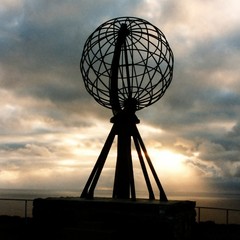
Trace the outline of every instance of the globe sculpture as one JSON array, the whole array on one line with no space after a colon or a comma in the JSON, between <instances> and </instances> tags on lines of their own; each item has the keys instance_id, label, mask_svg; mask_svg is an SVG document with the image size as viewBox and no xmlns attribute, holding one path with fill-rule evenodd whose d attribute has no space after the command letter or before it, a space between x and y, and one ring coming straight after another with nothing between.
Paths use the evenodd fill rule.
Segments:
<instances>
[{"instance_id":1,"label":"globe sculpture","mask_svg":"<svg viewBox=\"0 0 240 240\"><path fill-rule=\"evenodd\" d=\"M138 130L136 126L140 121L136 116L135 112L151 105L161 98L172 81L174 60L172 51L163 33L156 27L147 21L136 17L120 17L109 20L98 27L89 37L85 43L80 63L80 69L85 86L90 95L101 105L112 110L113 114L111 121L113 125L97 161L81 194L81 198L93 198L95 188L106 160L114 139L117 135L117 156L113 192L112 198L123 199L136 198L132 158L131 141L133 140L138 156L145 180L149 194L149 199L155 199L153 189L149 175L149 169L152 174L160 193L160 201L167 201L166 195L160 182Z\"/></svg>"}]
</instances>

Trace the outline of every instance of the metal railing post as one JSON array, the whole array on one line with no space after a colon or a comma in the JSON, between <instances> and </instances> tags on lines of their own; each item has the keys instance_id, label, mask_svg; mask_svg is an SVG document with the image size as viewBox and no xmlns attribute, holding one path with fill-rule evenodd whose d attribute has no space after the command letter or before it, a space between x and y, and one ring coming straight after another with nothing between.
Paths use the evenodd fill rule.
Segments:
<instances>
[{"instance_id":1,"label":"metal railing post","mask_svg":"<svg viewBox=\"0 0 240 240\"><path fill-rule=\"evenodd\" d=\"M200 213L201 207L198 207L198 223L200 223L200 216L201 214Z\"/></svg>"},{"instance_id":2,"label":"metal railing post","mask_svg":"<svg viewBox=\"0 0 240 240\"><path fill-rule=\"evenodd\" d=\"M229 216L229 209L226 209L226 223L228 226L229 220L229 218L228 220Z\"/></svg>"},{"instance_id":3,"label":"metal railing post","mask_svg":"<svg viewBox=\"0 0 240 240\"><path fill-rule=\"evenodd\" d=\"M6 198L0 198L0 200L5 201L13 201L20 202L24 202L24 214L23 216L26 221L27 221L28 213L28 202L33 202L33 199L22 199Z\"/></svg>"},{"instance_id":4,"label":"metal railing post","mask_svg":"<svg viewBox=\"0 0 240 240\"><path fill-rule=\"evenodd\" d=\"M27 217L27 200L25 200L25 220Z\"/></svg>"},{"instance_id":5,"label":"metal railing post","mask_svg":"<svg viewBox=\"0 0 240 240\"><path fill-rule=\"evenodd\" d=\"M240 212L240 209L232 209L228 208L208 207L203 207L198 206L194 207L196 208L198 213L198 217L197 220L199 224L201 221L201 211L202 209L215 210L226 212L225 217L225 224L228 225L229 223L229 212L231 211L236 212Z\"/></svg>"}]
</instances>

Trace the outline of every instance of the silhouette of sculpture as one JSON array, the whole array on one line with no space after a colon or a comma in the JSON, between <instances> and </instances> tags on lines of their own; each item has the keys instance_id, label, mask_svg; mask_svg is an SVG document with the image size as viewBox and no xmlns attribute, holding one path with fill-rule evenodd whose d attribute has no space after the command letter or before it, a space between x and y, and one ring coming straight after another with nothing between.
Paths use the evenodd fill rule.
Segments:
<instances>
[{"instance_id":1,"label":"silhouette of sculpture","mask_svg":"<svg viewBox=\"0 0 240 240\"><path fill-rule=\"evenodd\" d=\"M110 121L114 123L95 165L81 194L81 198L93 198L95 188L106 160L114 139L117 135L117 154L115 174L112 197L116 199L136 199L131 149L131 141L133 140L143 173L149 194L149 199L155 199L154 194L148 171L150 171L156 183L160 193L160 201L167 201L167 197L161 184L136 125L141 121L136 117L135 112L153 104L161 98L172 81L174 57L169 45L163 33L156 27L150 23L142 19L133 17L119 17L108 21L99 26L89 37L84 46L80 64L80 68L86 89L99 104L107 108L112 109L113 115Z\"/></svg>"}]
</instances>

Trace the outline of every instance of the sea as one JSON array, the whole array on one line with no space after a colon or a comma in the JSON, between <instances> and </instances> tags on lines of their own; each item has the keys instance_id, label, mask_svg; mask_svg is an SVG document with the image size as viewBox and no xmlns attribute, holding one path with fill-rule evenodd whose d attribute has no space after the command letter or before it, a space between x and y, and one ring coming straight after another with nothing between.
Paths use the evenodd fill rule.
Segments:
<instances>
[{"instance_id":1,"label":"sea","mask_svg":"<svg viewBox=\"0 0 240 240\"><path fill-rule=\"evenodd\" d=\"M195 193L187 192L171 192L167 194L167 196L169 201L192 201L196 202L196 222L205 222L209 221L214 222L220 224L240 224L240 193L224 193L216 192L218 193L200 192ZM16 216L25 217L32 217L33 200L37 198L60 197L74 197L78 198L81 194L81 190L75 190L77 189L69 190L43 189L0 189L0 215ZM102 190L95 190L94 197L104 197L111 198L111 191L106 189ZM148 199L146 193L142 192L136 193L137 197Z\"/></svg>"}]
</instances>

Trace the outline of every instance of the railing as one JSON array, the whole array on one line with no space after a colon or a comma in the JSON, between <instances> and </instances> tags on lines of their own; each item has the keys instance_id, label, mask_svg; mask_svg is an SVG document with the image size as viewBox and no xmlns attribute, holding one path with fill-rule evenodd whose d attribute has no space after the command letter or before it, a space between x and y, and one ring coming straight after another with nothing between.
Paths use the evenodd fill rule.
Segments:
<instances>
[{"instance_id":1,"label":"railing","mask_svg":"<svg viewBox=\"0 0 240 240\"><path fill-rule=\"evenodd\" d=\"M33 199L17 199L13 198L15 199L11 198L0 198L0 201L16 202L20 202L24 203L24 210L23 214L21 214L20 213L21 217L23 215L23 216L26 220L29 216L29 212L28 210L30 201L32 203L33 203Z\"/></svg>"},{"instance_id":2,"label":"railing","mask_svg":"<svg viewBox=\"0 0 240 240\"><path fill-rule=\"evenodd\" d=\"M221 216L225 219L223 222L224 224L228 224L231 222L229 221L232 216L233 219L233 212L235 215L235 220L234 218L236 224L240 224L240 209L220 208L209 207L205 207L197 206L196 209L197 218L197 222L199 223L202 221L207 221L211 220L211 215L213 215L213 211L215 211L222 212L224 216ZM33 210L32 209L31 207L34 199L22 199L4 198L0 198L0 201L14 202L20 202L24 203L24 206L19 208L25 211L16 213L16 215L18 214L26 219L33 216L32 215L32 211L31 214L28 212ZM213 219L213 221L217 220L217 214L214 214ZM209 213L205 214L207 213L204 214L208 216L203 217L203 211L207 211ZM12 210L15 212L15 209ZM1 211L0 214L1 215L2 215ZM31 202L31 206L30 205Z\"/></svg>"},{"instance_id":3,"label":"railing","mask_svg":"<svg viewBox=\"0 0 240 240\"><path fill-rule=\"evenodd\" d=\"M230 222L230 213L235 213L235 217L233 223L238 224L240 224L240 209L221 208L207 207L203 207L197 206L196 208L197 218L197 222L200 223L202 219L202 211L205 210L210 210L211 212L214 211L218 211L222 212L224 216L223 217L225 220L224 219L223 224L229 224ZM214 220L216 220L216 213L215 215ZM209 220L211 219L204 219L206 220L204 221ZM210 214L205 214L208 215ZM209 218L209 216L207 217ZM233 219L233 216L232 217Z\"/></svg>"}]
</instances>

